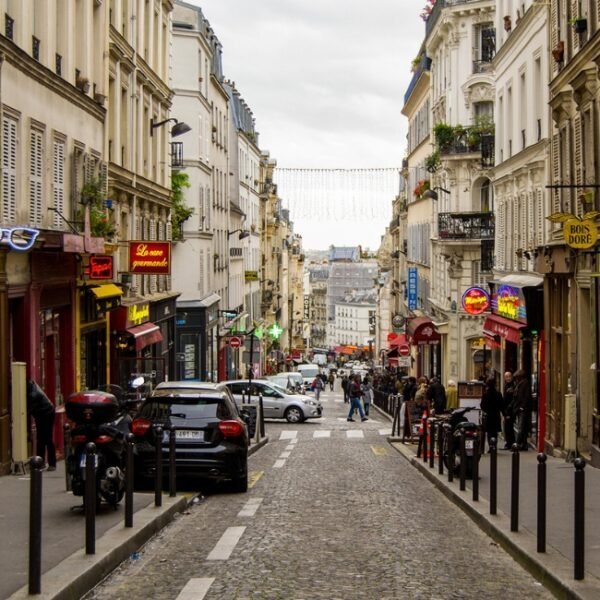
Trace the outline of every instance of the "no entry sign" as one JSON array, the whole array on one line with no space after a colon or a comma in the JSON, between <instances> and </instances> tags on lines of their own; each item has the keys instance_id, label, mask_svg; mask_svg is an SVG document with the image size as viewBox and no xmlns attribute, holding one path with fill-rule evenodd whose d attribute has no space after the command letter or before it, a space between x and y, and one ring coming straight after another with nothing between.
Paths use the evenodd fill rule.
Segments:
<instances>
[{"instance_id":1,"label":"no entry sign","mask_svg":"<svg viewBox=\"0 0 600 600\"><path fill-rule=\"evenodd\" d=\"M242 346L242 341L240 337L234 336L229 338L229 343L230 347L234 348L238 348Z\"/></svg>"}]
</instances>

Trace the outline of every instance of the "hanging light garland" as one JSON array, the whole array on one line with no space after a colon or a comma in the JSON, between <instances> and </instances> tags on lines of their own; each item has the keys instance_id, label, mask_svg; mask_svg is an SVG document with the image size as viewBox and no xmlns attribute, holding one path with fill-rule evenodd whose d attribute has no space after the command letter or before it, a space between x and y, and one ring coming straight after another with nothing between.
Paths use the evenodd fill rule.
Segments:
<instances>
[{"instance_id":1,"label":"hanging light garland","mask_svg":"<svg viewBox=\"0 0 600 600\"><path fill-rule=\"evenodd\" d=\"M396 168L331 169L293 168L282 168L276 167L274 175L278 195L282 200L284 208L289 209L292 220L349 221L361 221L368 222L374 219L380 219L390 214L392 202L398 193L400 182L400 170Z\"/></svg>"}]
</instances>

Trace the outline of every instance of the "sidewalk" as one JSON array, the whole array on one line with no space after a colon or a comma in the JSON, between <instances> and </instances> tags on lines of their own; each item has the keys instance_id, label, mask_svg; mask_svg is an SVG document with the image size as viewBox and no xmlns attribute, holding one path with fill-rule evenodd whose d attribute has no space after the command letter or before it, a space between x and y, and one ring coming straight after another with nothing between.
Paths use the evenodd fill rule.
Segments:
<instances>
[{"instance_id":1,"label":"sidewalk","mask_svg":"<svg viewBox=\"0 0 600 600\"><path fill-rule=\"evenodd\" d=\"M84 595L175 517L176 513L183 512L196 494L185 491L172 498L163 492L162 507L155 508L153 491L134 494L133 528L124 528L124 500L115 511L104 504L96 518L96 555L85 555L85 517L82 509L70 510L82 506L82 500L65 491L64 461L59 461L56 472L43 472L42 541L42 576L40 600L72 600ZM5 476L0 479L0 562L3 566L3 575L0 579L0 600L32 598L28 593L29 496L30 490L29 476ZM249 454L254 453L269 441L267 436L249 446Z\"/></svg>"},{"instance_id":2,"label":"sidewalk","mask_svg":"<svg viewBox=\"0 0 600 600\"><path fill-rule=\"evenodd\" d=\"M585 515L585 579L577 582L573 576L574 464L549 456L547 460L547 516L546 553L537 553L537 452L531 451L520 453L519 532L510 532L510 496L512 452L502 450L498 451L497 506L497 515L489 515L489 454L484 454L480 460L479 502L472 502L472 481L467 480L465 492L459 491L459 478L455 477L452 483L448 482L446 468L443 475L438 474L438 460L436 456L434 469L420 458L416 458L417 444L402 444L397 438L388 438L392 446L416 467L450 499L467 513L479 526L547 587L560 598L595 599L600 597L600 492L600 471L587 465L585 469L586 498Z\"/></svg>"}]
</instances>

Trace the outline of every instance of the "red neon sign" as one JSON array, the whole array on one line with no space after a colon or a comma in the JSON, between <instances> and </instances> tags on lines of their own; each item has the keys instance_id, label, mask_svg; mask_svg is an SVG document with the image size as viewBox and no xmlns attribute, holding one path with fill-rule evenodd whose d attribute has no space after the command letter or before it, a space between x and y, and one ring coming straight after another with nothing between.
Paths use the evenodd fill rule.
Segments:
<instances>
[{"instance_id":1,"label":"red neon sign","mask_svg":"<svg viewBox=\"0 0 600 600\"><path fill-rule=\"evenodd\" d=\"M93 280L113 280L113 257L109 255L92 255L89 260L89 278Z\"/></svg>"},{"instance_id":2,"label":"red neon sign","mask_svg":"<svg viewBox=\"0 0 600 600\"><path fill-rule=\"evenodd\" d=\"M466 290L463 295L462 300L463 309L469 314L476 315L482 314L484 312L490 307L490 298L488 293L484 289L477 287L471 287Z\"/></svg>"},{"instance_id":3,"label":"red neon sign","mask_svg":"<svg viewBox=\"0 0 600 600\"><path fill-rule=\"evenodd\" d=\"M170 270L171 262L170 258L171 244L167 241L156 242L144 241L129 241L129 273L157 274L170 274Z\"/></svg>"}]
</instances>

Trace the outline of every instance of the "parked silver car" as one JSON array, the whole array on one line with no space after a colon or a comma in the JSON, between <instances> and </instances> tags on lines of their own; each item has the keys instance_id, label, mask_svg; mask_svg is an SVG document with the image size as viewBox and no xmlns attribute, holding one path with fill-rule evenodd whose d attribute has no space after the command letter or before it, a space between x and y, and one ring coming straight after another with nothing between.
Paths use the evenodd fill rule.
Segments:
<instances>
[{"instance_id":1,"label":"parked silver car","mask_svg":"<svg viewBox=\"0 0 600 600\"><path fill-rule=\"evenodd\" d=\"M287 390L293 391L297 393L304 393L305 389L304 382L301 374L297 372L285 372L267 376L266 379L273 382Z\"/></svg>"},{"instance_id":2,"label":"parked silver car","mask_svg":"<svg viewBox=\"0 0 600 600\"><path fill-rule=\"evenodd\" d=\"M265 379L252 380L250 389L247 380L238 380L222 382L231 392L237 405L241 408L243 396L252 403L257 403L258 395L262 393L264 414L265 418L284 418L291 423L298 423L311 418L318 418L322 416L322 404L311 397L299 394L290 394L287 390L273 382ZM248 395L249 388L251 393Z\"/></svg>"}]
</instances>

